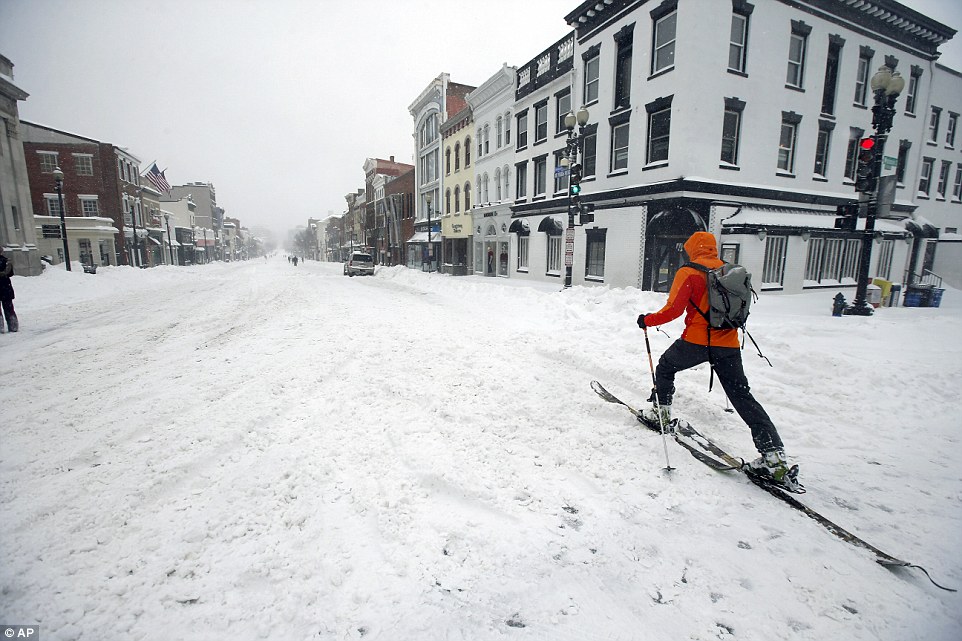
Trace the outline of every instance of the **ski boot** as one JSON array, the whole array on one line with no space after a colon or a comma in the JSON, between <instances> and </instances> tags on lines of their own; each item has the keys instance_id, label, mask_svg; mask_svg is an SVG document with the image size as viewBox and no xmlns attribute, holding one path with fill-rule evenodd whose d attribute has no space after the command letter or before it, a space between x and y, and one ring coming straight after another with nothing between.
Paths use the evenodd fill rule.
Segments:
<instances>
[{"instance_id":1,"label":"ski boot","mask_svg":"<svg viewBox=\"0 0 962 641\"><path fill-rule=\"evenodd\" d=\"M805 490L798 481L799 469L797 465L789 466L784 451L780 449L774 449L766 452L761 456L745 465L749 474L761 479L773 482L794 493L801 493Z\"/></svg>"},{"instance_id":2,"label":"ski boot","mask_svg":"<svg viewBox=\"0 0 962 641\"><path fill-rule=\"evenodd\" d=\"M650 429L661 432L663 426L665 433L669 434L674 433L675 425L671 418L671 405L663 405L657 406L653 404L652 406L643 410L637 415L637 420Z\"/></svg>"}]
</instances>

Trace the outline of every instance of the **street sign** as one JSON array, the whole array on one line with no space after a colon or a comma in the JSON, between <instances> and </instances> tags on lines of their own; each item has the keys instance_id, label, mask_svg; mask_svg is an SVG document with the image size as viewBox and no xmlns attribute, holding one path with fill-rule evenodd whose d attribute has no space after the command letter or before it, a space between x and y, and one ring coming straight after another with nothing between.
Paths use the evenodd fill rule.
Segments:
<instances>
[{"instance_id":1,"label":"street sign","mask_svg":"<svg viewBox=\"0 0 962 641\"><path fill-rule=\"evenodd\" d=\"M567 228L565 242L565 266L570 268L573 264L574 238L574 228Z\"/></svg>"},{"instance_id":2,"label":"street sign","mask_svg":"<svg viewBox=\"0 0 962 641\"><path fill-rule=\"evenodd\" d=\"M887 170L893 169L897 167L898 161L897 157L887 156L883 156L883 168Z\"/></svg>"},{"instance_id":3,"label":"street sign","mask_svg":"<svg viewBox=\"0 0 962 641\"><path fill-rule=\"evenodd\" d=\"M560 165L559 167L555 167L554 172L554 176L557 177L561 176L568 175L569 169Z\"/></svg>"}]
</instances>

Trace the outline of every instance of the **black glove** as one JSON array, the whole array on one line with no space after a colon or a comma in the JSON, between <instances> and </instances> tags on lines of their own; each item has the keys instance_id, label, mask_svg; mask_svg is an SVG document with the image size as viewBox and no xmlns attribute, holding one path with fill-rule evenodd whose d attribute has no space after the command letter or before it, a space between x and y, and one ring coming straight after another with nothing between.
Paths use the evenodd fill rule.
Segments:
<instances>
[{"instance_id":1,"label":"black glove","mask_svg":"<svg viewBox=\"0 0 962 641\"><path fill-rule=\"evenodd\" d=\"M646 315L641 313L638 317L637 322L639 328L644 329L647 327L645 319Z\"/></svg>"}]
</instances>

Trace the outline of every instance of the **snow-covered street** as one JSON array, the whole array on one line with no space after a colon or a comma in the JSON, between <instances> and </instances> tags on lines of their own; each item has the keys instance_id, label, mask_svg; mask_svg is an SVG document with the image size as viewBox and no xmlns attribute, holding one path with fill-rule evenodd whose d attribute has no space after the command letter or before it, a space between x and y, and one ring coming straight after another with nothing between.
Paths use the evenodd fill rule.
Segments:
<instances>
[{"instance_id":1,"label":"snow-covered street","mask_svg":"<svg viewBox=\"0 0 962 641\"><path fill-rule=\"evenodd\" d=\"M181 268L102 268L95 276L53 268L37 278L13 277L21 332L0 337L0 623L39 623L43 640L158 639L601 640L956 640L962 637L962 596L937 589L918 570L882 568L868 551L851 546L734 473L714 472L669 441L670 475L661 436L642 430L628 411L602 401L588 386L593 379L639 407L652 387L643 337L634 318L661 306L666 295L632 289L572 288L473 276L457 278L381 266L373 278L344 278L339 263L289 263L279 257ZM802 501L893 556L922 565L942 584L962 589L962 292L947 290L940 309L884 308L871 317L831 317L833 288L794 296L764 295L753 308L750 329L774 368L746 347L743 360L755 394L774 420L807 488ZM754 456L749 431L726 407L719 384L708 394L709 370L704 366L679 376L674 411L740 457ZM655 360L681 332L681 320L650 336Z\"/></svg>"}]
</instances>

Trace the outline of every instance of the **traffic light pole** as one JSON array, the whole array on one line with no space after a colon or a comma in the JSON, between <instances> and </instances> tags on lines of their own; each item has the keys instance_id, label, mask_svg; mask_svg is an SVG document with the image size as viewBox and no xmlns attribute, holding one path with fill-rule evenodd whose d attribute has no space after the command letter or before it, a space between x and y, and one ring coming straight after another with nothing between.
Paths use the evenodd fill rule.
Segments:
<instances>
[{"instance_id":1,"label":"traffic light pole","mask_svg":"<svg viewBox=\"0 0 962 641\"><path fill-rule=\"evenodd\" d=\"M878 178L880 177L885 146L889 132L892 127L896 101L904 85L904 80L883 66L872 80L872 87L874 91L873 122L875 133L870 139L874 142L871 172L872 180L869 189L861 193L860 204L864 201L866 210L866 220L861 247L860 266L855 299L850 307L846 308L843 314L869 316L875 312L867 301L867 291L871 262L872 245L878 206Z\"/></svg>"},{"instance_id":2,"label":"traffic light pole","mask_svg":"<svg viewBox=\"0 0 962 641\"><path fill-rule=\"evenodd\" d=\"M565 156L569 169L569 181L567 202L568 220L565 237L565 278L563 288L571 288L573 264L575 215L576 211L584 217L580 200L580 186L582 166L579 160L579 154L584 137L584 129L589 117L586 107L581 107L577 114L570 113L565 116L565 125L567 133ZM579 134L575 134L574 129L576 123L580 128Z\"/></svg>"}]
</instances>

